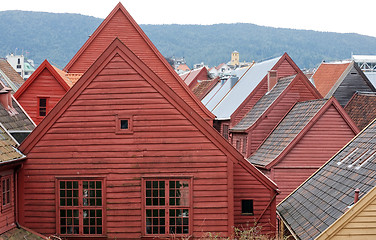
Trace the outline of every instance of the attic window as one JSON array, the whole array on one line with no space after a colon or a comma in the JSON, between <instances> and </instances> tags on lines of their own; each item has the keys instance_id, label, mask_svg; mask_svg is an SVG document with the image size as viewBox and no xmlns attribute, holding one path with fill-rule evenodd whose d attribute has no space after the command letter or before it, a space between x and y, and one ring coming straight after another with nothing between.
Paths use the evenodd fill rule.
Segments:
<instances>
[{"instance_id":1,"label":"attic window","mask_svg":"<svg viewBox=\"0 0 376 240\"><path fill-rule=\"evenodd\" d=\"M249 199L243 199L241 203L242 213L244 215L252 215L254 214L253 209L253 200Z\"/></svg>"},{"instance_id":2,"label":"attic window","mask_svg":"<svg viewBox=\"0 0 376 240\"><path fill-rule=\"evenodd\" d=\"M39 117L43 117L47 115L47 108L48 102L48 98L44 97L38 97L38 115Z\"/></svg>"},{"instance_id":3,"label":"attic window","mask_svg":"<svg viewBox=\"0 0 376 240\"><path fill-rule=\"evenodd\" d=\"M117 115L116 118L116 134L131 134L132 132L132 117L130 116L123 116Z\"/></svg>"}]
</instances>

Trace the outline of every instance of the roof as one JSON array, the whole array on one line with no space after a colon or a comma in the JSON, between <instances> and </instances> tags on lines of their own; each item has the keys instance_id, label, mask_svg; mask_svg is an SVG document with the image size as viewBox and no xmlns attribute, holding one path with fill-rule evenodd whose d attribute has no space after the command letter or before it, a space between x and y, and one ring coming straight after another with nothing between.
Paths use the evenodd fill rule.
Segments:
<instances>
[{"instance_id":1,"label":"roof","mask_svg":"<svg viewBox=\"0 0 376 240\"><path fill-rule=\"evenodd\" d=\"M179 70L186 71L190 71L190 68L185 64L181 64L176 68Z\"/></svg>"},{"instance_id":2,"label":"roof","mask_svg":"<svg viewBox=\"0 0 376 240\"><path fill-rule=\"evenodd\" d=\"M69 73L76 73L83 74L96 60L115 38L119 38L123 42L127 43L127 47L139 57L151 69L168 84L171 89L180 93L182 98L187 102L202 116L208 121L212 122L214 115L204 107L189 89L187 85L182 80L155 46L146 35L120 2L119 2L111 12L90 37L70 61L63 70Z\"/></svg>"},{"instance_id":3,"label":"roof","mask_svg":"<svg viewBox=\"0 0 376 240\"><path fill-rule=\"evenodd\" d=\"M365 75L369 80L376 89L376 72L364 72Z\"/></svg>"},{"instance_id":4,"label":"roof","mask_svg":"<svg viewBox=\"0 0 376 240\"><path fill-rule=\"evenodd\" d=\"M207 68L205 67L201 67L203 68L195 69L193 70L188 73L188 75L186 75L184 79L183 79L185 83L189 86L196 80L206 80L208 79Z\"/></svg>"},{"instance_id":5,"label":"roof","mask_svg":"<svg viewBox=\"0 0 376 240\"><path fill-rule=\"evenodd\" d=\"M18 148L27 155L28 153L49 130L62 115L80 95L93 80L107 65L107 63L116 57L121 57L127 64L131 68L139 74L154 87L158 91L195 126L215 145L228 156L229 160L233 161L241 166L268 188L277 191L277 186L268 178L252 165L244 159L241 153L240 153L212 127L211 123L207 121L188 103L181 96L168 86L164 79L155 74L149 66L139 58L126 46L117 38L116 38L78 81L63 97L44 119L29 136ZM190 91L188 88L184 91Z\"/></svg>"},{"instance_id":6,"label":"roof","mask_svg":"<svg viewBox=\"0 0 376 240\"><path fill-rule=\"evenodd\" d=\"M374 231L367 231L368 226L373 226L370 228L374 229L373 224L374 226L375 216L376 214L373 208L376 202L376 187L371 190L364 196L355 204L350 207L348 211L347 211L331 225L316 238L318 240L333 239L333 237L344 237L349 234L344 231L348 230L352 231L352 239L366 239L370 237L374 239L376 235ZM364 216L374 219L370 222L364 223L363 227L357 228L353 228L354 224L359 223L364 221Z\"/></svg>"},{"instance_id":7,"label":"roof","mask_svg":"<svg viewBox=\"0 0 376 240\"><path fill-rule=\"evenodd\" d=\"M236 75L239 79L236 83L232 82L231 79L227 80L224 84L218 84L202 101L207 108L215 115L217 119L229 119L232 114L241 104L256 87L273 67L274 67L281 58L282 57L278 57L270 60L254 64L249 67L237 69L232 72L232 75Z\"/></svg>"},{"instance_id":8,"label":"roof","mask_svg":"<svg viewBox=\"0 0 376 240\"><path fill-rule=\"evenodd\" d=\"M9 113L0 103L0 123L11 133L14 131L31 131L35 128L35 124L23 109L17 101L12 95L12 104L14 109L16 110L17 114L15 114Z\"/></svg>"},{"instance_id":9,"label":"roof","mask_svg":"<svg viewBox=\"0 0 376 240\"><path fill-rule=\"evenodd\" d=\"M264 95L254 106L242 119L238 124L234 126L231 130L236 131L246 130L254 124L263 114L287 88L294 79L295 79L296 75L288 77L279 79L278 81L271 91Z\"/></svg>"},{"instance_id":10,"label":"roof","mask_svg":"<svg viewBox=\"0 0 376 240\"><path fill-rule=\"evenodd\" d=\"M19 227L16 227L0 235L0 239L3 240L17 240L22 239L33 240L37 240L48 239L48 238L36 233L29 229L27 229L23 227L17 228Z\"/></svg>"},{"instance_id":11,"label":"roof","mask_svg":"<svg viewBox=\"0 0 376 240\"><path fill-rule=\"evenodd\" d=\"M192 91L196 96L197 98L201 100L218 82L219 81L219 77L218 77L214 79L204 80L198 81L196 85L194 87L193 85Z\"/></svg>"},{"instance_id":12,"label":"roof","mask_svg":"<svg viewBox=\"0 0 376 240\"><path fill-rule=\"evenodd\" d=\"M352 60L354 60L356 62L363 62L376 63L376 55L352 55Z\"/></svg>"},{"instance_id":13,"label":"roof","mask_svg":"<svg viewBox=\"0 0 376 240\"><path fill-rule=\"evenodd\" d=\"M363 129L365 127L376 118L376 92L356 92L349 102L348 103L344 108L350 117L355 123L358 127L359 129Z\"/></svg>"},{"instance_id":14,"label":"roof","mask_svg":"<svg viewBox=\"0 0 376 240\"><path fill-rule=\"evenodd\" d=\"M66 83L69 87L72 87L73 85L78 79L74 77L72 77L72 80L67 73L54 66L52 66L54 69L61 77ZM73 76L75 76L74 74Z\"/></svg>"},{"instance_id":15,"label":"roof","mask_svg":"<svg viewBox=\"0 0 376 240\"><path fill-rule=\"evenodd\" d=\"M353 205L354 197L354 190L357 188L361 189L359 195L360 199L373 188L376 186L376 121L374 121L355 137L343 148L339 151L325 164L305 182L278 205L277 210L279 214L292 232L300 239L313 239L326 229L345 213L349 206Z\"/></svg>"},{"instance_id":16,"label":"roof","mask_svg":"<svg viewBox=\"0 0 376 240\"><path fill-rule=\"evenodd\" d=\"M60 85L67 91L72 87L68 84L74 84L65 76L64 72L53 66L46 60L45 59L42 63L33 73L26 81L18 90L14 95L14 96L17 100L39 76L45 69L47 69Z\"/></svg>"},{"instance_id":17,"label":"roof","mask_svg":"<svg viewBox=\"0 0 376 240\"><path fill-rule=\"evenodd\" d=\"M10 133L6 130L4 126L0 123L0 162L2 163L14 160L20 159L25 157L21 152L16 149L18 145L17 141L12 137Z\"/></svg>"},{"instance_id":18,"label":"roof","mask_svg":"<svg viewBox=\"0 0 376 240\"><path fill-rule=\"evenodd\" d=\"M312 77L315 85L317 89L323 96L327 96L329 92L334 86L351 63L351 62L346 61L348 62L341 62L327 63L323 62L316 71Z\"/></svg>"},{"instance_id":19,"label":"roof","mask_svg":"<svg viewBox=\"0 0 376 240\"><path fill-rule=\"evenodd\" d=\"M274 161L293 141L298 135L308 124L314 117L324 106L328 101L327 99L322 99L318 100L314 100L302 102L298 102L281 121L254 154L247 159L253 164L261 166L266 166Z\"/></svg>"},{"instance_id":20,"label":"roof","mask_svg":"<svg viewBox=\"0 0 376 240\"><path fill-rule=\"evenodd\" d=\"M12 91L15 92L18 90L25 81L24 80L13 68L6 60L7 59L0 59L0 81L2 81L5 86L8 87L12 88Z\"/></svg>"}]
</instances>

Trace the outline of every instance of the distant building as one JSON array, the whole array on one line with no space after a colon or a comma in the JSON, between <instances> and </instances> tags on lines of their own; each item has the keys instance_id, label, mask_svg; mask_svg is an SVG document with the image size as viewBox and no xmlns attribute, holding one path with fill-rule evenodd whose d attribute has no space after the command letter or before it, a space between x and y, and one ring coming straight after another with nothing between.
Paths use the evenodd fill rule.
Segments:
<instances>
[{"instance_id":1,"label":"distant building","mask_svg":"<svg viewBox=\"0 0 376 240\"><path fill-rule=\"evenodd\" d=\"M373 85L375 88L376 86L376 55L352 55L352 60L356 62L361 70L362 70L367 77Z\"/></svg>"},{"instance_id":2,"label":"distant building","mask_svg":"<svg viewBox=\"0 0 376 240\"><path fill-rule=\"evenodd\" d=\"M22 55L18 55L10 54L11 55L7 55L6 58L8 62L24 80L28 79L35 70L34 65L34 61L26 58Z\"/></svg>"},{"instance_id":3,"label":"distant building","mask_svg":"<svg viewBox=\"0 0 376 240\"><path fill-rule=\"evenodd\" d=\"M231 65L235 66L239 66L239 52L235 51L233 53L232 51L231 58Z\"/></svg>"}]
</instances>

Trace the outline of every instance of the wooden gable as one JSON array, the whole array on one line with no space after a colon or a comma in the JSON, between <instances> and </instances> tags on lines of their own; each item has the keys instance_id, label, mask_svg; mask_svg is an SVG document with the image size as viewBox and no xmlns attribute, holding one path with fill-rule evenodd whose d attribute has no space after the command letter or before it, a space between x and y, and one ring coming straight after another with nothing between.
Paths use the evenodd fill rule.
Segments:
<instances>
[{"instance_id":1,"label":"wooden gable","mask_svg":"<svg viewBox=\"0 0 376 240\"><path fill-rule=\"evenodd\" d=\"M145 211L143 201L145 179L190 179L193 186L191 193L190 234L195 237L207 232L212 232L229 235L234 225L235 214L234 189L234 169L240 169L248 178L239 180L248 188L247 194L251 193L255 203L255 216L260 218L260 222L266 223L265 229L272 232L276 226L270 224L275 220L275 202L272 198L276 191L276 185L250 164L197 113L176 93L128 48L117 38L112 43L62 99L45 119L19 148L29 157L19 175L23 180L20 201L20 221L26 226L44 234L60 233L59 218L59 211L55 207L58 203L56 192L56 183L59 179L90 178L104 179L104 201L106 213L103 217L103 236L110 238L139 238L146 235ZM121 120L127 120L126 130L120 127ZM45 220L49 225L41 225Z\"/></svg>"},{"instance_id":2,"label":"wooden gable","mask_svg":"<svg viewBox=\"0 0 376 240\"><path fill-rule=\"evenodd\" d=\"M40 115L39 110L39 99L43 98L46 99L45 106L45 115L52 109L61 98L70 88L70 87L61 74L46 60L45 60L28 79L18 90L14 95L14 96L32 119L37 125L45 117Z\"/></svg>"},{"instance_id":3,"label":"wooden gable","mask_svg":"<svg viewBox=\"0 0 376 240\"><path fill-rule=\"evenodd\" d=\"M129 49L133 52L157 75L166 82L167 85L177 93L205 119L211 123L215 116L201 104L191 91L186 91L188 88L176 73L142 30L123 6L120 1L113 10L86 42L66 66L64 70L71 74L76 73L84 73L94 62L113 40L116 37L126 44Z\"/></svg>"}]
</instances>

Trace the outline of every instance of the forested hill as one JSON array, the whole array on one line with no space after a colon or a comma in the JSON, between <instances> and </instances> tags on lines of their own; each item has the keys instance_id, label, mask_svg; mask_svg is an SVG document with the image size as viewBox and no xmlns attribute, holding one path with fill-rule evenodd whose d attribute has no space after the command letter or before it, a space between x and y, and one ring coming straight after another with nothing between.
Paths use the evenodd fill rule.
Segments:
<instances>
[{"instance_id":1,"label":"forested hill","mask_svg":"<svg viewBox=\"0 0 376 240\"><path fill-rule=\"evenodd\" d=\"M240 54L240 61L246 61L254 60L258 61L282 55L286 51L301 68L308 68L317 66L323 60L333 60L350 58L352 54L376 54L376 38L357 34L345 34L266 27L243 23L235 24L195 25L141 25L142 28L164 56L169 57L173 56L184 57L190 67L195 63L204 62L210 66L229 61L231 52L237 50ZM63 14L21 11L1 11L0 16L0 57L4 57L9 53L23 53L38 64L47 59L62 69L99 25L102 19L76 14Z\"/></svg>"}]
</instances>

